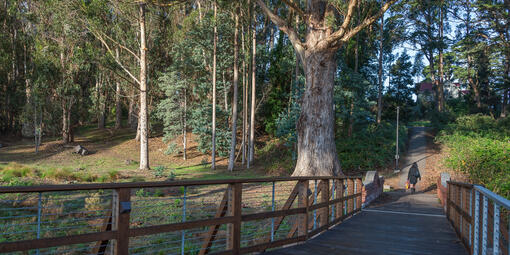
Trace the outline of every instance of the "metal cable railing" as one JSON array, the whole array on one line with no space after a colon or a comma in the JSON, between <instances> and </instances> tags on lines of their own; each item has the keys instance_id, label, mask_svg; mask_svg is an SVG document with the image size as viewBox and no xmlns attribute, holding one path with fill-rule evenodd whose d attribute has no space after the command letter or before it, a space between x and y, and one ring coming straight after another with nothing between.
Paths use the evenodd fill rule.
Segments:
<instances>
[{"instance_id":1,"label":"metal cable railing","mask_svg":"<svg viewBox=\"0 0 510 255\"><path fill-rule=\"evenodd\" d=\"M496 194L480 185L476 185L449 181L448 183L446 209L447 216L458 235L471 254L478 255L509 255L510 247L510 201Z\"/></svg>"},{"instance_id":2,"label":"metal cable railing","mask_svg":"<svg viewBox=\"0 0 510 255\"><path fill-rule=\"evenodd\" d=\"M278 177L276 178L141 183L89 184L57 185L33 187L0 187L0 252L38 254L181 254L236 253L248 253L262 251L293 243L301 242L325 230L359 211L361 204L361 177Z\"/></svg>"}]
</instances>

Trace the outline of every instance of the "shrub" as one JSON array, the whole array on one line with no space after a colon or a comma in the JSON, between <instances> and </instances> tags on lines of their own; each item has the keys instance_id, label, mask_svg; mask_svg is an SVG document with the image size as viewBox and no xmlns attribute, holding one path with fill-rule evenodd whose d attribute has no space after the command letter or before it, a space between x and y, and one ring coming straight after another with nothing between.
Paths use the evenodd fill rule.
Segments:
<instances>
[{"instance_id":1,"label":"shrub","mask_svg":"<svg viewBox=\"0 0 510 255\"><path fill-rule=\"evenodd\" d=\"M383 122L379 125L373 124L364 129L357 131L350 137L343 137L337 140L337 150L344 171L372 170L376 168L385 166L394 159L395 151L396 127L392 124ZM399 126L399 150L404 152L407 139L407 128L404 126Z\"/></svg>"},{"instance_id":2,"label":"shrub","mask_svg":"<svg viewBox=\"0 0 510 255\"><path fill-rule=\"evenodd\" d=\"M446 145L449 153L445 160L445 164L452 169L459 171L468 175L473 182L485 185L489 189L507 198L510 198L510 118L496 120L492 117L479 114L459 117L454 123L450 124L443 130L440 133L436 140Z\"/></svg>"}]
</instances>

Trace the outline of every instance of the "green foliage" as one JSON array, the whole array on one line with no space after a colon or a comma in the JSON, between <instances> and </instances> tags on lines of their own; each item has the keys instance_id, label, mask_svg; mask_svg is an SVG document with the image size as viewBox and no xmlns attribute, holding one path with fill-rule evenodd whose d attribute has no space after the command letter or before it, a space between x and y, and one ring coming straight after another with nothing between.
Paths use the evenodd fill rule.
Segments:
<instances>
[{"instance_id":1,"label":"green foliage","mask_svg":"<svg viewBox=\"0 0 510 255\"><path fill-rule=\"evenodd\" d=\"M481 184L510 200L510 176L509 172L510 166L510 128L510 118L495 120L492 117L479 114L458 117L456 122L449 125L443 130L436 139L446 145L449 151L448 156L445 160L446 165L451 168L466 174L471 178L473 182Z\"/></svg>"},{"instance_id":2,"label":"green foliage","mask_svg":"<svg viewBox=\"0 0 510 255\"><path fill-rule=\"evenodd\" d=\"M431 110L428 115L428 119L430 119L431 123L432 126L437 129L440 130L450 123L455 120L455 117L453 113L448 111L442 112L440 112L436 110Z\"/></svg>"},{"instance_id":3,"label":"green foliage","mask_svg":"<svg viewBox=\"0 0 510 255\"><path fill-rule=\"evenodd\" d=\"M164 176L164 172L166 169L166 167L162 166L157 166L153 169L155 173L156 178L157 177L162 177Z\"/></svg>"},{"instance_id":4,"label":"green foliage","mask_svg":"<svg viewBox=\"0 0 510 255\"><path fill-rule=\"evenodd\" d=\"M292 99L287 109L281 112L280 113L275 121L276 129L275 136L285 141L286 147L291 148L292 154L292 159L296 159L297 155L297 151L295 150L297 142L296 124L299 117L301 111L300 106L298 102L303 92L302 86L294 86L294 91Z\"/></svg>"},{"instance_id":5,"label":"green foliage","mask_svg":"<svg viewBox=\"0 0 510 255\"><path fill-rule=\"evenodd\" d=\"M159 85L167 97L161 100L158 106L157 116L163 121L164 127L164 142L168 142L168 147L166 153L170 154L172 153L179 152L175 139L184 133L185 126L189 112L184 105L186 102L188 96L187 92L188 80L179 76L177 72L171 71L160 76L159 81Z\"/></svg>"},{"instance_id":6,"label":"green foliage","mask_svg":"<svg viewBox=\"0 0 510 255\"><path fill-rule=\"evenodd\" d=\"M201 107L198 106L192 110L190 124L192 127L192 131L196 136L196 140L198 143L197 149L204 153L209 152L212 147L212 128L211 124L212 114L212 105L208 104ZM217 106L216 121L217 125L216 132L216 143L217 155L223 157L228 155L230 144L231 134L228 128L228 113Z\"/></svg>"},{"instance_id":7,"label":"green foliage","mask_svg":"<svg viewBox=\"0 0 510 255\"><path fill-rule=\"evenodd\" d=\"M384 122L379 125L373 124L368 126L364 129L354 132L351 137L342 137L337 139L336 143L340 161L342 165L343 170L352 171L366 171L387 166L394 158L395 154L396 126L386 122ZM399 149L401 152L405 151L405 147L407 140L407 128L402 125L399 128Z\"/></svg>"}]
</instances>

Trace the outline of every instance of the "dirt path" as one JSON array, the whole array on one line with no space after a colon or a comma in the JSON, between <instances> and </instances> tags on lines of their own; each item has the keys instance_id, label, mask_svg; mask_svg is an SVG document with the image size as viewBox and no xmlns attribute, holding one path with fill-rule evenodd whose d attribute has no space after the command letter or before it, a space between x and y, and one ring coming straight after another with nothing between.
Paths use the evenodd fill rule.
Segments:
<instances>
[{"instance_id":1,"label":"dirt path","mask_svg":"<svg viewBox=\"0 0 510 255\"><path fill-rule=\"evenodd\" d=\"M427 127L414 127L410 129L410 133L409 148L407 153L403 159L400 165L401 169L399 176L399 188L405 188L405 184L407 180L408 171L413 163L416 161L422 177L426 175L427 169L426 159L429 155L427 149ZM417 186L417 189L424 188L426 187L420 187L420 181Z\"/></svg>"}]
</instances>

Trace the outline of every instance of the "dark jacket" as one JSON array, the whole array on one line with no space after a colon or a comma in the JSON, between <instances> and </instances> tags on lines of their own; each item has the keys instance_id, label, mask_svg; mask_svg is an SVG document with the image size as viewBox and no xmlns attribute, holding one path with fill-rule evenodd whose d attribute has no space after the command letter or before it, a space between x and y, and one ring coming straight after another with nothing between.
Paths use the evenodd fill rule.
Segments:
<instances>
[{"instance_id":1,"label":"dark jacket","mask_svg":"<svg viewBox=\"0 0 510 255\"><path fill-rule=\"evenodd\" d=\"M417 165L416 163L412 165L412 166L409 170L408 175L408 179L411 184L416 184L419 177L421 180L421 176Z\"/></svg>"}]
</instances>

